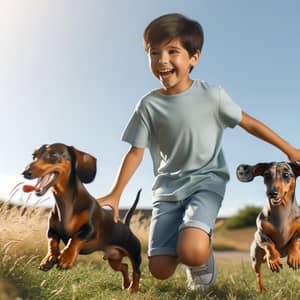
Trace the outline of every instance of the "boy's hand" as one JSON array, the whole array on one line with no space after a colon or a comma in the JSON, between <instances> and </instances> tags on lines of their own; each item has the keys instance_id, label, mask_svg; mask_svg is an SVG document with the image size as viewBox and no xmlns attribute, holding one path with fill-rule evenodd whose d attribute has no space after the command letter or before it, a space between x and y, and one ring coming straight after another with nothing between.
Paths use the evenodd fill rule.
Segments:
<instances>
[{"instance_id":1,"label":"boy's hand","mask_svg":"<svg viewBox=\"0 0 300 300\"><path fill-rule=\"evenodd\" d=\"M110 194L107 195L101 198L97 199L97 203L98 202L100 206L108 206L112 208L113 212L113 218L115 223L117 223L119 218L119 203L120 199Z\"/></svg>"}]
</instances>

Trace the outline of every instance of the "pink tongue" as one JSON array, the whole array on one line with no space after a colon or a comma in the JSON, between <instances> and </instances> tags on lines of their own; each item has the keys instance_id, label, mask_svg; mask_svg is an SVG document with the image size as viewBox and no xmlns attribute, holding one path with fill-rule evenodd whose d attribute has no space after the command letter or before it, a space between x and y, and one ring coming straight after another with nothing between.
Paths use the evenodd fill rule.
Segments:
<instances>
[{"instance_id":1,"label":"pink tongue","mask_svg":"<svg viewBox=\"0 0 300 300\"><path fill-rule=\"evenodd\" d=\"M37 189L35 186L29 185L23 185L23 192L28 193L33 191Z\"/></svg>"}]
</instances>

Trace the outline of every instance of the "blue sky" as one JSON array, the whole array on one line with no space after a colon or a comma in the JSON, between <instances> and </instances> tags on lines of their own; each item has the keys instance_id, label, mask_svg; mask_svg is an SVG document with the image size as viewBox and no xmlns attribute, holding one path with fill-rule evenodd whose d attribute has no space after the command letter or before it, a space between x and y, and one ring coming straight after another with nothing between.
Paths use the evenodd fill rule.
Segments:
<instances>
[{"instance_id":1,"label":"blue sky","mask_svg":"<svg viewBox=\"0 0 300 300\"><path fill-rule=\"evenodd\" d=\"M296 0L232 1L199 0L189 1L176 0L168 1L155 0L151 1L131 0L108 1L48 0L35 1L0 0L0 131L1 143L0 166L0 197L5 198L15 183L23 180L19 175L23 167L30 162L32 150L45 143L62 142L92 154L98 158L98 173L95 181L86 187L94 196L99 197L108 192L113 182L121 160L129 146L120 140L121 134L138 100L149 91L160 86L149 72L147 58L142 46L142 33L148 23L162 14L177 12L199 21L204 28L205 42L199 65L191 73L192 78L202 79L212 84L221 84L243 110L266 124L295 146L300 148L299 130L300 44L300 2ZM263 181L259 178L249 184L239 183L235 177L235 169L239 163L253 164L264 161L286 161L286 156L273 147L249 135L239 128L225 130L224 147L231 174L231 178L220 215L228 215L247 205L263 205L265 201ZM143 187L140 207L151 207L152 162L147 151L144 160L126 189L121 200L121 207L129 207L138 188ZM20 192L15 198L23 197Z\"/></svg>"}]
</instances>

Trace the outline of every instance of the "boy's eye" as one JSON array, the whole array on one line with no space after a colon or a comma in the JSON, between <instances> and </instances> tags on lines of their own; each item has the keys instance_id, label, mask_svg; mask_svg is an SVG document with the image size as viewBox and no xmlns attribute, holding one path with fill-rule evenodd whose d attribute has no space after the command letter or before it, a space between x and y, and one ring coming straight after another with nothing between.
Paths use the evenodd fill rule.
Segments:
<instances>
[{"instance_id":1,"label":"boy's eye","mask_svg":"<svg viewBox=\"0 0 300 300\"><path fill-rule=\"evenodd\" d=\"M175 49L171 49L169 52L169 54L175 54L179 53L179 51Z\"/></svg>"},{"instance_id":2,"label":"boy's eye","mask_svg":"<svg viewBox=\"0 0 300 300\"><path fill-rule=\"evenodd\" d=\"M159 54L158 51L150 51L150 56L157 56Z\"/></svg>"},{"instance_id":3,"label":"boy's eye","mask_svg":"<svg viewBox=\"0 0 300 300\"><path fill-rule=\"evenodd\" d=\"M158 49L154 48L150 48L149 50L149 54L151 55L155 55L159 54L159 53Z\"/></svg>"}]
</instances>

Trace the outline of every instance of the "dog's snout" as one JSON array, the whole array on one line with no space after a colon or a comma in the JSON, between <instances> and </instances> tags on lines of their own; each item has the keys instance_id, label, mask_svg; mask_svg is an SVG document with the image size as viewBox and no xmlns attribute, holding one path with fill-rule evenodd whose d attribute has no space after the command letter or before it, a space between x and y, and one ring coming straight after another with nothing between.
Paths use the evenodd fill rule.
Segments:
<instances>
[{"instance_id":1,"label":"dog's snout","mask_svg":"<svg viewBox=\"0 0 300 300\"><path fill-rule=\"evenodd\" d=\"M276 198L277 197L279 193L278 190L274 189L268 192L268 196L271 198Z\"/></svg>"},{"instance_id":2,"label":"dog's snout","mask_svg":"<svg viewBox=\"0 0 300 300\"><path fill-rule=\"evenodd\" d=\"M22 173L23 176L27 179L31 179L33 174L32 170L31 169L27 167Z\"/></svg>"}]
</instances>

